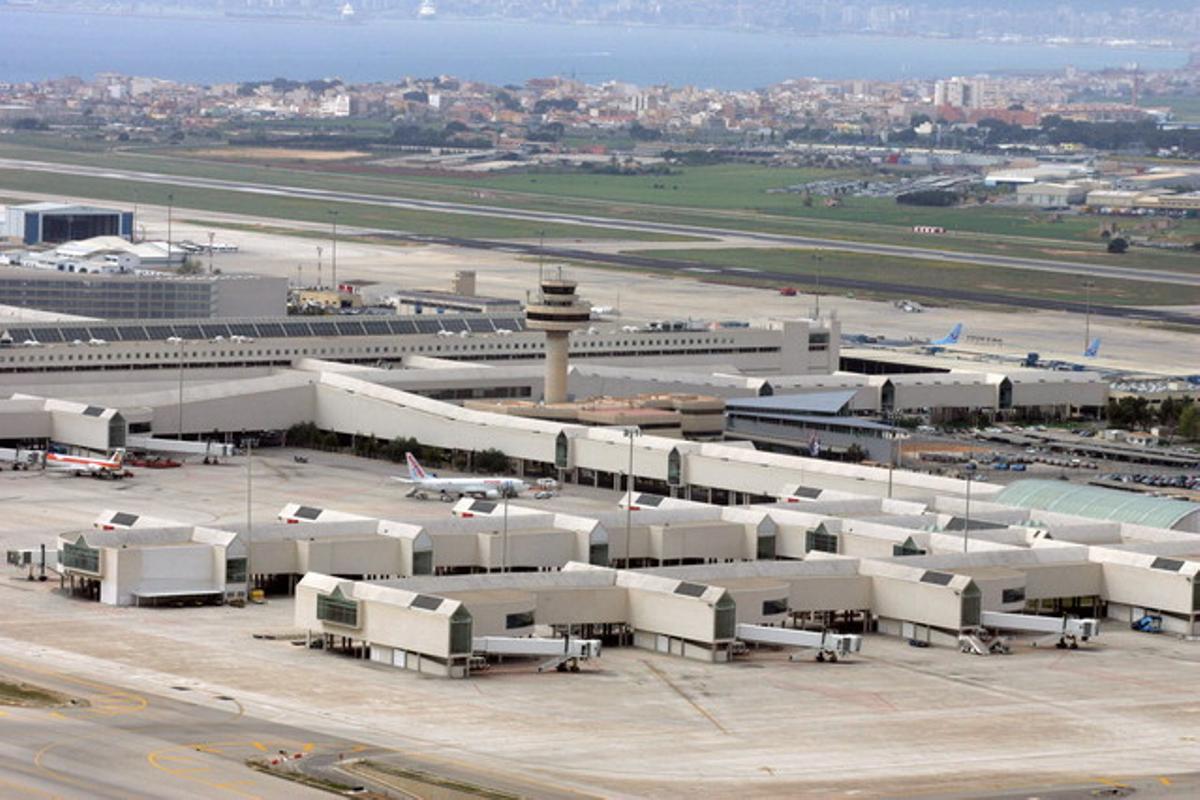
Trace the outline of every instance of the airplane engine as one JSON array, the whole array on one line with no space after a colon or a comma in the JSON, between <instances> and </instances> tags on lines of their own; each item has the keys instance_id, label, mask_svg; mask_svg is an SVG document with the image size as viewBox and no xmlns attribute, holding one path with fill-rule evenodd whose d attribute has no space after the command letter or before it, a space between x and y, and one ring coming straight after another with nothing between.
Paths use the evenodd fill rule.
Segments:
<instances>
[{"instance_id":1,"label":"airplane engine","mask_svg":"<svg viewBox=\"0 0 1200 800\"><path fill-rule=\"evenodd\" d=\"M494 490L488 490L484 496L488 499L501 499L501 492L493 489Z\"/></svg>"}]
</instances>

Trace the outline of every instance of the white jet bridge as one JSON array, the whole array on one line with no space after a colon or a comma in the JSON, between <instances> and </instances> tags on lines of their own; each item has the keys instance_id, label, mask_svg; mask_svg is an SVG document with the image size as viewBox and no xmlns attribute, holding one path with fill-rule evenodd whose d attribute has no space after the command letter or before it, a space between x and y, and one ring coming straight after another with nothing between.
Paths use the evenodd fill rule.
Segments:
<instances>
[{"instance_id":1,"label":"white jet bridge","mask_svg":"<svg viewBox=\"0 0 1200 800\"><path fill-rule=\"evenodd\" d=\"M599 658L601 649L601 641L596 639L519 637L485 636L473 638L473 655L482 658L489 656L542 657L548 659L538 666L538 672L543 672L553 668L561 672L568 671L579 672L579 662Z\"/></svg>"},{"instance_id":2,"label":"white jet bridge","mask_svg":"<svg viewBox=\"0 0 1200 800\"><path fill-rule=\"evenodd\" d=\"M749 643L817 650L816 660L837 662L838 658L861 652L862 646L862 636L854 634L844 634L828 631L814 631L747 624L738 624L736 628L736 638L742 642Z\"/></svg>"},{"instance_id":3,"label":"white jet bridge","mask_svg":"<svg viewBox=\"0 0 1200 800\"><path fill-rule=\"evenodd\" d=\"M131 450L185 456L203 456L205 463L214 462L219 458L226 458L235 455L235 447L231 444L212 441L194 441L134 435L127 437L127 448Z\"/></svg>"},{"instance_id":4,"label":"white jet bridge","mask_svg":"<svg viewBox=\"0 0 1200 800\"><path fill-rule=\"evenodd\" d=\"M1086 642L1100 634L1100 620L1089 618L1078 618L1069 616L1057 617L987 611L983 611L981 617L981 626L995 630L1011 632L1041 634L1044 639L1049 640L1057 639L1055 646L1061 649L1067 648L1078 649L1080 642Z\"/></svg>"}]
</instances>

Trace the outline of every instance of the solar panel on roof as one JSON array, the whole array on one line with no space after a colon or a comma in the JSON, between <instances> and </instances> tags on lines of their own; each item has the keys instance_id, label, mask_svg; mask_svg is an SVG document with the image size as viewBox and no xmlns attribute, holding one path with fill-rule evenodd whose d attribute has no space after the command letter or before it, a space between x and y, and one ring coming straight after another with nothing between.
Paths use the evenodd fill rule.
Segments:
<instances>
[{"instance_id":1,"label":"solar panel on roof","mask_svg":"<svg viewBox=\"0 0 1200 800\"><path fill-rule=\"evenodd\" d=\"M1155 569L1177 572L1184 566L1184 561L1170 558L1158 557L1152 562L1151 567Z\"/></svg>"},{"instance_id":2,"label":"solar panel on roof","mask_svg":"<svg viewBox=\"0 0 1200 800\"><path fill-rule=\"evenodd\" d=\"M159 325L153 326L146 326L145 329L148 339L157 341L169 339L175 335L172 327Z\"/></svg>"},{"instance_id":3,"label":"solar panel on roof","mask_svg":"<svg viewBox=\"0 0 1200 800\"><path fill-rule=\"evenodd\" d=\"M521 317L503 319L503 322L497 321L498 326L502 324L506 328L517 331L521 331L526 329L525 319Z\"/></svg>"},{"instance_id":4,"label":"solar panel on roof","mask_svg":"<svg viewBox=\"0 0 1200 800\"><path fill-rule=\"evenodd\" d=\"M84 416L95 417L99 417L103 414L105 410L103 407L95 406L87 406L82 413Z\"/></svg>"},{"instance_id":5,"label":"solar panel on roof","mask_svg":"<svg viewBox=\"0 0 1200 800\"><path fill-rule=\"evenodd\" d=\"M444 598L421 594L418 594L411 603L411 607L417 608L430 611L436 611L444 601Z\"/></svg>"},{"instance_id":6,"label":"solar panel on roof","mask_svg":"<svg viewBox=\"0 0 1200 800\"><path fill-rule=\"evenodd\" d=\"M174 327L175 335L180 338L193 340L205 338L201 326L192 324L193 325L177 325Z\"/></svg>"},{"instance_id":7,"label":"solar panel on roof","mask_svg":"<svg viewBox=\"0 0 1200 800\"><path fill-rule=\"evenodd\" d=\"M249 326L257 331L256 335L262 338L283 338L285 334L283 326L278 323L258 323L257 325Z\"/></svg>"},{"instance_id":8,"label":"solar panel on roof","mask_svg":"<svg viewBox=\"0 0 1200 800\"><path fill-rule=\"evenodd\" d=\"M34 340L45 343L56 343L64 341L62 334L57 328L46 328L42 329L37 329L33 330Z\"/></svg>"},{"instance_id":9,"label":"solar panel on roof","mask_svg":"<svg viewBox=\"0 0 1200 800\"><path fill-rule=\"evenodd\" d=\"M347 336L357 336L366 335L362 323L355 321L338 321L335 325L340 335Z\"/></svg>"},{"instance_id":10,"label":"solar panel on roof","mask_svg":"<svg viewBox=\"0 0 1200 800\"><path fill-rule=\"evenodd\" d=\"M7 332L14 342L22 342L32 340L37 340L37 338L31 329L25 328L10 328Z\"/></svg>"},{"instance_id":11,"label":"solar panel on roof","mask_svg":"<svg viewBox=\"0 0 1200 800\"><path fill-rule=\"evenodd\" d=\"M437 320L417 320L415 324L418 333L433 334L439 332L442 328L440 324Z\"/></svg>"},{"instance_id":12,"label":"solar panel on roof","mask_svg":"<svg viewBox=\"0 0 1200 800\"><path fill-rule=\"evenodd\" d=\"M697 598L701 597L707 590L707 586L699 584L683 581L675 588L674 593L690 597Z\"/></svg>"},{"instance_id":13,"label":"solar panel on roof","mask_svg":"<svg viewBox=\"0 0 1200 800\"><path fill-rule=\"evenodd\" d=\"M148 339L145 327L139 326L124 326L117 329L119 336L122 341L144 341Z\"/></svg>"},{"instance_id":14,"label":"solar panel on roof","mask_svg":"<svg viewBox=\"0 0 1200 800\"><path fill-rule=\"evenodd\" d=\"M259 333L255 325L247 323L233 323L228 326L229 330L232 335L250 337L257 337Z\"/></svg>"},{"instance_id":15,"label":"solar panel on roof","mask_svg":"<svg viewBox=\"0 0 1200 800\"><path fill-rule=\"evenodd\" d=\"M113 515L110 520L112 524L128 527L133 525L139 519L139 515L133 514L126 512L118 512Z\"/></svg>"},{"instance_id":16,"label":"solar panel on roof","mask_svg":"<svg viewBox=\"0 0 1200 800\"><path fill-rule=\"evenodd\" d=\"M374 335L390 335L392 332L387 320L370 320L361 323L367 334Z\"/></svg>"},{"instance_id":17,"label":"solar panel on roof","mask_svg":"<svg viewBox=\"0 0 1200 800\"><path fill-rule=\"evenodd\" d=\"M489 333L494 331L494 327L490 319L485 319L471 318L466 320L466 324L472 332L483 333Z\"/></svg>"},{"instance_id":18,"label":"solar panel on roof","mask_svg":"<svg viewBox=\"0 0 1200 800\"><path fill-rule=\"evenodd\" d=\"M339 336L336 324L332 322L310 322L310 328L314 336Z\"/></svg>"},{"instance_id":19,"label":"solar panel on roof","mask_svg":"<svg viewBox=\"0 0 1200 800\"><path fill-rule=\"evenodd\" d=\"M226 337L230 336L230 326L223 324L202 324L200 327L205 338L214 339L218 337Z\"/></svg>"},{"instance_id":20,"label":"solar panel on roof","mask_svg":"<svg viewBox=\"0 0 1200 800\"><path fill-rule=\"evenodd\" d=\"M647 493L642 493L638 496L637 503L640 505L648 507L659 507L666 497Z\"/></svg>"},{"instance_id":21,"label":"solar panel on roof","mask_svg":"<svg viewBox=\"0 0 1200 800\"><path fill-rule=\"evenodd\" d=\"M470 510L477 513L488 514L492 513L497 506L497 503L484 500L476 500L470 505Z\"/></svg>"},{"instance_id":22,"label":"solar panel on roof","mask_svg":"<svg viewBox=\"0 0 1200 800\"><path fill-rule=\"evenodd\" d=\"M294 514L294 517L301 519L314 520L318 518L322 512L322 509L312 507L300 506Z\"/></svg>"},{"instance_id":23,"label":"solar panel on roof","mask_svg":"<svg viewBox=\"0 0 1200 800\"><path fill-rule=\"evenodd\" d=\"M441 319L442 329L448 332L455 333L464 332L468 330L468 323L462 319L452 318Z\"/></svg>"},{"instance_id":24,"label":"solar panel on roof","mask_svg":"<svg viewBox=\"0 0 1200 800\"><path fill-rule=\"evenodd\" d=\"M42 329L34 331L34 337L39 342L44 342L51 344L64 341L61 331L55 327L42 327Z\"/></svg>"},{"instance_id":25,"label":"solar panel on roof","mask_svg":"<svg viewBox=\"0 0 1200 800\"><path fill-rule=\"evenodd\" d=\"M410 320L393 320L388 323L393 334L407 335L417 333L417 328L414 322Z\"/></svg>"},{"instance_id":26,"label":"solar panel on roof","mask_svg":"<svg viewBox=\"0 0 1200 800\"><path fill-rule=\"evenodd\" d=\"M920 578L921 582L944 586L948 585L952 581L954 576L952 574L928 570Z\"/></svg>"},{"instance_id":27,"label":"solar panel on roof","mask_svg":"<svg viewBox=\"0 0 1200 800\"><path fill-rule=\"evenodd\" d=\"M86 329L81 327L64 327L59 330L66 341L74 341L79 340L81 341L89 339L90 337Z\"/></svg>"},{"instance_id":28,"label":"solar panel on roof","mask_svg":"<svg viewBox=\"0 0 1200 800\"><path fill-rule=\"evenodd\" d=\"M115 327L89 327L91 338L109 341L116 341L118 337Z\"/></svg>"},{"instance_id":29,"label":"solar panel on roof","mask_svg":"<svg viewBox=\"0 0 1200 800\"><path fill-rule=\"evenodd\" d=\"M306 337L312 335L311 331L307 322L286 322L281 325L288 337Z\"/></svg>"}]
</instances>

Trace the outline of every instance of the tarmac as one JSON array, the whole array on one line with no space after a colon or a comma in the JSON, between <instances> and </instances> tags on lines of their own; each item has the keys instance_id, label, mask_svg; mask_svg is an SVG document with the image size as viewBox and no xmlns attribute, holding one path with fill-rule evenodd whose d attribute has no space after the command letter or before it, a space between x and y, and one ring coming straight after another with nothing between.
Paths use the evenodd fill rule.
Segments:
<instances>
[{"instance_id":1,"label":"tarmac","mask_svg":"<svg viewBox=\"0 0 1200 800\"><path fill-rule=\"evenodd\" d=\"M512 662L462 682L422 676L293 645L292 600L279 597L247 608L115 608L61 596L55 581L29 582L11 569L0 581L0 680L28 680L87 700L90 705L63 709L0 709L0 795L18 797L304 797L300 788L245 769L244 759L288 749L311 755L327 768L358 746L373 760L397 763L527 797L1073 797L1121 786L1137 786L1142 795L1194 796L1200 753L1200 644L1133 632L1111 622L1097 640L1077 652L1018 644L1012 656L980 658L945 648L914 649L900 639L870 635L861 655L832 665L764 649L728 665L693 662L629 648L610 648L581 672L537 674L532 663ZM0 548L49 542L48 532L86 528L102 507L194 521L237 521L244 517L244 469L190 464L176 470L142 471L122 482L5 472L0 477ZM394 465L316 453L307 465L295 465L287 451L263 451L255 460L254 517L265 522L290 499L405 520L450 513L447 504L404 499L387 478ZM573 488L549 503L578 508L613 508L614 493ZM441 796L419 790L396 796Z\"/></svg>"}]
</instances>

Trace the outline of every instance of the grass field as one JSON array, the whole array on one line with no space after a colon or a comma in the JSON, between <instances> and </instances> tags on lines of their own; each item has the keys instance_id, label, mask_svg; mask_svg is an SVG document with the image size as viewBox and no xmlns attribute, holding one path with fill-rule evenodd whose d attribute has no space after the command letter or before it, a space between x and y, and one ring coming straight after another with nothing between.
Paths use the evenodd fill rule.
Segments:
<instances>
[{"instance_id":1,"label":"grass field","mask_svg":"<svg viewBox=\"0 0 1200 800\"><path fill-rule=\"evenodd\" d=\"M1194 95L1156 95L1144 99L1144 105L1157 107L1162 106L1169 106L1178 121L1188 123L1200 122L1200 96Z\"/></svg>"},{"instance_id":2,"label":"grass field","mask_svg":"<svg viewBox=\"0 0 1200 800\"><path fill-rule=\"evenodd\" d=\"M846 198L838 208L826 208L817 197L809 208L800 195L768 193L770 189L830 176L863 177L860 172L768 168L756 165L726 165L682 168L680 174L663 176L623 176L554 172L452 177L381 172L358 174L362 163L309 165L275 162L238 164L184 157L188 151L75 152L31 147L25 138L18 143L0 143L0 156L162 172L181 175L339 191L365 192L385 196L493 205L552 212L574 212L611 218L927 247L936 249L1093 263L1110 261L1129 267L1200 272L1200 253L1137 249L1117 258L1107 255L1098 236L1102 220L1084 215L1061 215L994 205L947 209L904 207L887 198ZM1169 236L1183 240L1200 237L1200 220L1176 222ZM911 232L916 223L945 226L949 233L935 238ZM456 233L468 235L456 224Z\"/></svg>"},{"instance_id":3,"label":"grass field","mask_svg":"<svg viewBox=\"0 0 1200 800\"><path fill-rule=\"evenodd\" d=\"M1006 269L914 259L888 259L875 256L835 251L823 251L818 263L812 251L791 249L634 250L629 253L657 258L685 260L704 265L751 268L794 275L799 289L810 292L815 288L818 268L822 277L842 277L865 281L907 285L911 297L920 298L922 289L954 289L992 292L1014 297L1032 297L1069 301L1085 301L1085 290L1079 278L1069 274ZM1151 306L1200 304L1200 288L1157 283L1095 279L1090 299L1097 304ZM843 293L845 289L829 287L828 292Z\"/></svg>"},{"instance_id":4,"label":"grass field","mask_svg":"<svg viewBox=\"0 0 1200 800\"><path fill-rule=\"evenodd\" d=\"M536 239L543 231L548 238L609 238L648 241L691 241L695 239L596 227L534 223L479 216L402 210L351 203L342 203L245 194L233 191L148 184L122 180L0 169L0 190L43 193L135 204L167 205L169 193L173 194L175 208L191 209L328 224L330 208L339 210L338 224L431 235L513 239Z\"/></svg>"}]
</instances>

